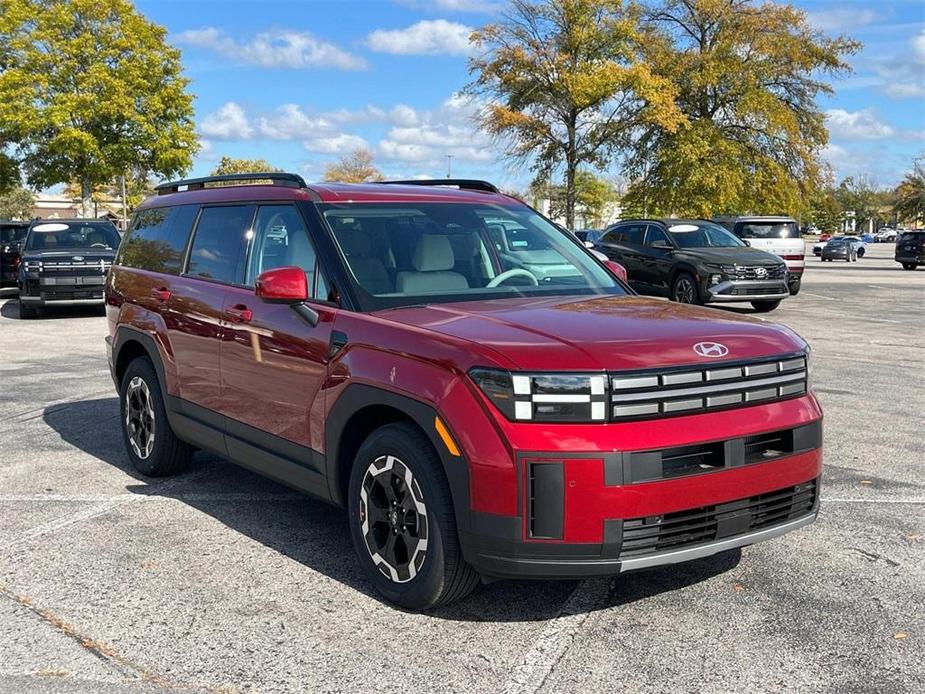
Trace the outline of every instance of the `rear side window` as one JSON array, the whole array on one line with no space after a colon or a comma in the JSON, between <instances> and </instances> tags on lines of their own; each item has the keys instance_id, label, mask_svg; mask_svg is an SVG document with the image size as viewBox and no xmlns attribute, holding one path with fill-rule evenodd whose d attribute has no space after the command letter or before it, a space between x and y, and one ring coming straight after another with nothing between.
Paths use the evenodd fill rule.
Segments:
<instances>
[{"instance_id":1,"label":"rear side window","mask_svg":"<svg viewBox=\"0 0 925 694\"><path fill-rule=\"evenodd\" d=\"M795 222L786 222L756 221L754 222L744 222L738 225L736 233L740 238L757 239L783 239L787 238L794 239L800 238L799 230Z\"/></svg>"},{"instance_id":2,"label":"rear side window","mask_svg":"<svg viewBox=\"0 0 925 694\"><path fill-rule=\"evenodd\" d=\"M639 245L643 244L645 229L645 225L627 225L615 229L606 235L605 241L615 243L626 243Z\"/></svg>"},{"instance_id":3,"label":"rear side window","mask_svg":"<svg viewBox=\"0 0 925 694\"><path fill-rule=\"evenodd\" d=\"M246 245L244 229L253 216L253 206L216 206L202 208L199 217L190 252L186 275L231 284L243 283L244 265L244 252Z\"/></svg>"},{"instance_id":4,"label":"rear side window","mask_svg":"<svg viewBox=\"0 0 925 694\"><path fill-rule=\"evenodd\" d=\"M199 206L191 205L166 208L157 208L142 210L137 214L129 231L121 244L117 264L149 271L174 275L179 274L189 234Z\"/></svg>"}]
</instances>

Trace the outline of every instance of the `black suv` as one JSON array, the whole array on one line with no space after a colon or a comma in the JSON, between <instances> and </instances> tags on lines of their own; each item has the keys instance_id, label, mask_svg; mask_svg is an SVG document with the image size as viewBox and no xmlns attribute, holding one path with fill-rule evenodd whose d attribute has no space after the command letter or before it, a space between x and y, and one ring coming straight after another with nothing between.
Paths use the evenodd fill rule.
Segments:
<instances>
[{"instance_id":1,"label":"black suv","mask_svg":"<svg viewBox=\"0 0 925 694\"><path fill-rule=\"evenodd\" d=\"M37 220L31 224L22 249L22 258L17 279L20 292L20 318L33 318L43 306L97 305L103 307L105 280L120 242L119 233L111 222L85 219L66 220Z\"/></svg>"},{"instance_id":2,"label":"black suv","mask_svg":"<svg viewBox=\"0 0 925 694\"><path fill-rule=\"evenodd\" d=\"M20 257L20 247L29 226L28 222L0 221L0 288L15 287Z\"/></svg>"},{"instance_id":3,"label":"black suv","mask_svg":"<svg viewBox=\"0 0 925 694\"><path fill-rule=\"evenodd\" d=\"M756 311L765 312L775 309L783 299L789 297L787 265L777 256L751 247L721 226L705 220L659 219L625 220L608 228L594 247L626 268L630 285L642 294L670 297L674 301L691 304L750 302Z\"/></svg>"},{"instance_id":4,"label":"black suv","mask_svg":"<svg viewBox=\"0 0 925 694\"><path fill-rule=\"evenodd\" d=\"M906 231L901 233L896 242L895 255L895 261L899 262L905 270L915 270L918 265L925 265L925 230L918 230L914 231Z\"/></svg>"}]
</instances>

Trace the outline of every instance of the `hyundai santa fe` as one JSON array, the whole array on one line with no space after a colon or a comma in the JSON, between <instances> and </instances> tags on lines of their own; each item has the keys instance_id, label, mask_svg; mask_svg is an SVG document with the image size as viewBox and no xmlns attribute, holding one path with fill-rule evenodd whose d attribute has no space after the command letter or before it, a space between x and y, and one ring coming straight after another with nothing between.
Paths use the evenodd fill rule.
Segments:
<instances>
[{"instance_id":1,"label":"hyundai santa fe","mask_svg":"<svg viewBox=\"0 0 925 694\"><path fill-rule=\"evenodd\" d=\"M818 511L822 413L809 387L809 346L790 329L753 318L638 296L570 234L486 182L463 180L347 185L307 184L294 174L258 174L164 183L136 214L107 280L108 350L128 456L141 473L158 477L183 470L200 448L347 509L352 539L362 571L385 598L409 609L426 609L464 597L485 577L571 578L615 574L698 558L782 535L813 522Z\"/></svg>"}]
</instances>

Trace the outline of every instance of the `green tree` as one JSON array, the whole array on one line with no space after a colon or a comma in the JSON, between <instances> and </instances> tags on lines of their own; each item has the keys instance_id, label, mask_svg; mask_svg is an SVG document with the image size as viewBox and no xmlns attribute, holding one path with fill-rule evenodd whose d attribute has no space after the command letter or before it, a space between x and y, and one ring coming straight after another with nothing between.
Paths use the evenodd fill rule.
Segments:
<instances>
[{"instance_id":1,"label":"green tree","mask_svg":"<svg viewBox=\"0 0 925 694\"><path fill-rule=\"evenodd\" d=\"M35 202L35 195L29 190L25 188L20 187L11 189L0 195L0 219L12 219L27 220L31 218Z\"/></svg>"},{"instance_id":2,"label":"green tree","mask_svg":"<svg viewBox=\"0 0 925 694\"><path fill-rule=\"evenodd\" d=\"M347 155L326 167L324 175L324 180L329 182L358 183L383 180L383 176L374 163L373 153L367 149L360 148Z\"/></svg>"},{"instance_id":3,"label":"green tree","mask_svg":"<svg viewBox=\"0 0 925 694\"><path fill-rule=\"evenodd\" d=\"M626 167L634 180L627 203L656 212L698 216L743 213L778 213L797 210L806 194L818 185L821 169L819 154L828 137L816 96L833 92L824 79L851 71L844 57L858 51L860 44L844 36L832 38L811 27L802 11L788 5L750 0L665 0L647 10L647 57L653 73L674 85L686 122L675 131L654 123L642 131Z\"/></svg>"},{"instance_id":4,"label":"green tree","mask_svg":"<svg viewBox=\"0 0 925 694\"><path fill-rule=\"evenodd\" d=\"M252 159L234 158L223 156L219 163L210 173L210 175L242 174L247 173L271 173L280 172L283 170L275 167L265 160L260 158Z\"/></svg>"},{"instance_id":5,"label":"green tree","mask_svg":"<svg viewBox=\"0 0 925 694\"><path fill-rule=\"evenodd\" d=\"M632 130L640 124L655 125L671 133L682 120L673 103L674 89L667 79L653 75L640 57L640 12L635 5L618 0L512 0L509 10L494 23L477 30L472 36L478 55L469 61L469 71L474 77L466 91L489 101L480 118L482 127L504 145L507 156L518 163L529 163L539 180L550 180L561 170L564 174L566 226L574 226L577 197L576 177L581 164L603 170L616 153L629 143Z\"/></svg>"},{"instance_id":6,"label":"green tree","mask_svg":"<svg viewBox=\"0 0 925 694\"><path fill-rule=\"evenodd\" d=\"M609 181L586 170L579 170L575 177L575 191L576 217L580 217L585 227L594 228L603 226L606 221L607 208L616 202L618 198L614 185ZM565 216L567 207L567 198L565 186L553 186L549 188L550 212L553 217Z\"/></svg>"},{"instance_id":7,"label":"green tree","mask_svg":"<svg viewBox=\"0 0 925 694\"><path fill-rule=\"evenodd\" d=\"M836 197L834 189L827 187L815 192L810 201L809 217L811 222L823 232L836 233L841 231L844 218L844 211Z\"/></svg>"},{"instance_id":8,"label":"green tree","mask_svg":"<svg viewBox=\"0 0 925 694\"><path fill-rule=\"evenodd\" d=\"M893 208L899 220L907 220L916 225L919 220L925 219L925 168L923 164L925 157L920 157L914 163L912 171L907 173L902 181L893 192Z\"/></svg>"},{"instance_id":9,"label":"green tree","mask_svg":"<svg viewBox=\"0 0 925 694\"><path fill-rule=\"evenodd\" d=\"M85 214L89 211L93 189L100 184L111 184L126 170L172 177L187 170L198 147L193 122L192 96L187 92L188 80L182 76L179 51L166 44L166 29L146 20L128 0L0 0L0 60L4 68L0 76L0 142L13 143L16 158L21 162L30 185L39 188L78 180Z\"/></svg>"},{"instance_id":10,"label":"green tree","mask_svg":"<svg viewBox=\"0 0 925 694\"><path fill-rule=\"evenodd\" d=\"M871 221L875 229L878 221L883 218L883 209L888 206L888 198L886 193L879 191L872 180L864 176L849 177L841 181L834 194L842 209L853 214L855 231L864 232Z\"/></svg>"}]
</instances>

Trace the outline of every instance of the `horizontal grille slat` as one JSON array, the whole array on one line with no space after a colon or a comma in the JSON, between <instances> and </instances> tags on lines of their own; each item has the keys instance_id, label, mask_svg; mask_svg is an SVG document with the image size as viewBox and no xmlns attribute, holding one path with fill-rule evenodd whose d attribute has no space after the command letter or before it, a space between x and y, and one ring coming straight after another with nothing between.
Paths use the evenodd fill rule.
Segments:
<instances>
[{"instance_id":1,"label":"horizontal grille slat","mask_svg":"<svg viewBox=\"0 0 925 694\"><path fill-rule=\"evenodd\" d=\"M781 524L809 514L815 506L817 494L817 481L813 480L804 484L716 505L681 511L660 516L623 520L623 540L620 553L621 558L639 557L681 547L693 546ZM730 532L730 528L737 528L738 532Z\"/></svg>"},{"instance_id":2,"label":"horizontal grille slat","mask_svg":"<svg viewBox=\"0 0 925 694\"><path fill-rule=\"evenodd\" d=\"M676 415L687 415L702 411L764 403L800 395L806 392L807 384L806 360L804 355L789 356L735 363L723 362L686 369L672 369L661 372L610 373L611 407L610 420L615 421L638 418L654 418Z\"/></svg>"}]
</instances>

